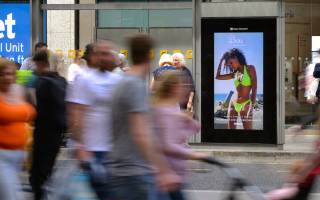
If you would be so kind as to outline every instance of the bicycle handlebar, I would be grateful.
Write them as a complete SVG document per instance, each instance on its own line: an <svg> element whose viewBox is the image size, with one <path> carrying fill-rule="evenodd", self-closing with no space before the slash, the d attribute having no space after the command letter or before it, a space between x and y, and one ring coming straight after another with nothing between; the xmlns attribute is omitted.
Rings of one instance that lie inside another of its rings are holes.
<svg viewBox="0 0 320 200"><path fill-rule="evenodd" d="M227 164L219 160L212 157L208 157L203 159L202 160L202 161L208 163L208 164L212 164L223 168L228 168L232 167Z"/></svg>
<svg viewBox="0 0 320 200"><path fill-rule="evenodd" d="M241 188L248 193L248 194L252 199L257 200L266 200L262 191L256 186L249 184L245 177L242 174L239 169L238 169L215 158L209 157L202 159L203 162L210 164L215 165L223 169L228 176L229 177L233 180L233 183L236 187Z"/></svg>

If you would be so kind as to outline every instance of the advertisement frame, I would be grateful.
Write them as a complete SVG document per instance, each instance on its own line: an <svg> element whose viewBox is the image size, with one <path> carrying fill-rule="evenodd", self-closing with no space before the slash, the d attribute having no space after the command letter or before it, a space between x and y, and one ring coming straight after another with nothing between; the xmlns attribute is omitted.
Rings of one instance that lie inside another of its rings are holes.
<svg viewBox="0 0 320 200"><path fill-rule="evenodd" d="M277 136L277 67L277 22L276 18L202 18L201 23L202 32L201 35L201 74L201 101L202 107L201 109L202 133L201 137L203 142L220 143L253 143L276 144ZM263 130L214 129L214 33L218 33L220 32L262 32L264 36L263 41L263 71L264 81L263 85L264 97Z"/></svg>

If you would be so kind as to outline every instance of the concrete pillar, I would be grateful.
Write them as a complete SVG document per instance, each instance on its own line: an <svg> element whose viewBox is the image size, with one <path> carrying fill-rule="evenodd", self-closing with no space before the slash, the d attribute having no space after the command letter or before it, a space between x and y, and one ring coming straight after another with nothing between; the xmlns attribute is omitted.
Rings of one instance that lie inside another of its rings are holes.
<svg viewBox="0 0 320 200"><path fill-rule="evenodd" d="M96 25L95 27L96 21L96 11L94 10L80 10L79 13L79 46L80 48L84 48L88 43L91 43L95 41L96 37ZM80 4L95 4L95 0L80 0Z"/></svg>
<svg viewBox="0 0 320 200"><path fill-rule="evenodd" d="M43 13L40 7L41 5L40 1L36 0L31 0L30 3L30 7L31 17L30 22L31 20L31 48L33 53L34 49L35 44L41 41L43 41Z"/></svg>

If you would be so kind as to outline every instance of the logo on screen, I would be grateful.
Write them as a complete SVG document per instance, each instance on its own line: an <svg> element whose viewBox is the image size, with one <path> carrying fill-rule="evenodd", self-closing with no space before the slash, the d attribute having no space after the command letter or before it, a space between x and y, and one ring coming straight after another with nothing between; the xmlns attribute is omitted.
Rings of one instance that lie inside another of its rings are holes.
<svg viewBox="0 0 320 200"><path fill-rule="evenodd" d="M228 39L228 43L234 45L238 45L236 46L240 45L244 45L245 44L245 40L240 38L237 38L236 36L232 36Z"/></svg>

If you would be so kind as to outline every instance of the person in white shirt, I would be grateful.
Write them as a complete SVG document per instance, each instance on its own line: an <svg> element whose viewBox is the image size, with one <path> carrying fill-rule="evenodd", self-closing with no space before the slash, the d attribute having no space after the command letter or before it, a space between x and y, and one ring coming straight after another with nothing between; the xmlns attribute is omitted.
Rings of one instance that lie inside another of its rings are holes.
<svg viewBox="0 0 320 200"><path fill-rule="evenodd" d="M112 130L111 125L111 111L110 104L112 91L115 86L120 80L121 76L111 72L114 67L114 56L112 53L113 45L109 42L105 41L101 41L93 44L93 52L94 62L88 62L89 65L95 65L96 68L91 69L88 73L78 76L73 87L72 95L67 97L68 102L72 103L71 112L71 127L77 143L76 147L78 154L78 159L83 163L87 164L92 167L92 165L102 165L108 158L108 152L110 152L112 148L111 134ZM93 172L91 175L91 182L99 199L106 199L108 196L108 192L104 186L104 177L99 176L97 181L97 175Z"/></svg>
<svg viewBox="0 0 320 200"><path fill-rule="evenodd" d="M75 58L73 62L68 68L68 70L67 79L69 83L73 83L74 80L77 75L81 74L83 70L82 69L83 64L84 66L84 61L81 57L80 52L78 49L76 52Z"/></svg>

